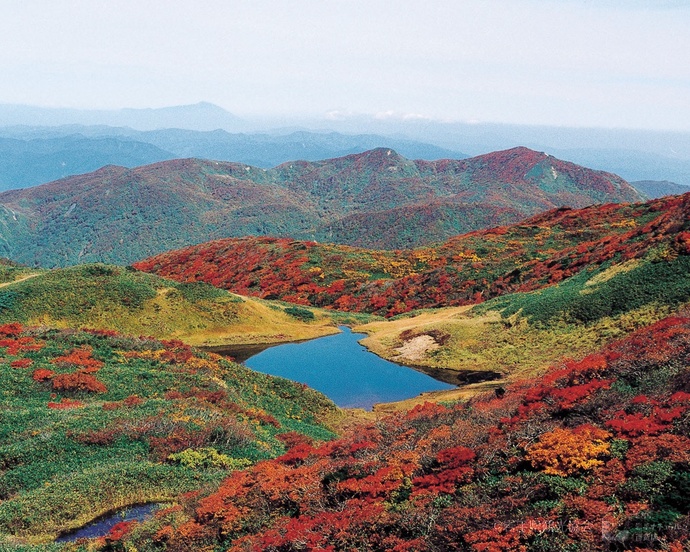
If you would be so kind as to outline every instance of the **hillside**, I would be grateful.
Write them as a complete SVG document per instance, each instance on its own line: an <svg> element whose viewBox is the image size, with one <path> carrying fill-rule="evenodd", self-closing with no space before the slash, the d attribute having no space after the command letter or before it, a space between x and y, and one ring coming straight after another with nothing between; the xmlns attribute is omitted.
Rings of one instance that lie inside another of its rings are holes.
<svg viewBox="0 0 690 552"><path fill-rule="evenodd" d="M283 306L241 297L202 283L183 284L116 266L92 264L55 270L27 272L23 267L5 267L6 281L0 288L0 323L19 322L32 326L44 326L56 328L94 328L166 339L179 339L194 345L217 345L235 343L272 343L317 337L337 331L331 318L311 313L311 321L305 322Z"/></svg>
<svg viewBox="0 0 690 552"><path fill-rule="evenodd" d="M129 167L133 167L174 158L173 154L153 145L122 137L110 137L88 138L76 134L63 137L54 138L22 140L11 138L0 138L0 190L23 188L33 186L69 176L94 171L108 164L117 164Z"/></svg>
<svg viewBox="0 0 690 552"><path fill-rule="evenodd" d="M131 524L108 543L143 550L222 549L232 551L331 550L395 550L489 552L565 550L589 552L616 550L665 550L680 552L686 549L690 508L690 435L688 425L690 402L690 319L676 316L657 323L580 360L564 360L541 378L512 385L502 394L491 393L467 403L422 406L346 433L339 439L323 444L296 443L284 456L229 475L215 492L194 496L139 526Z"/></svg>
<svg viewBox="0 0 690 552"><path fill-rule="evenodd" d="M334 405L323 396L296 383L260 374L210 353L201 353L178 341L163 341L142 337L130 337L103 330L53 330L24 327L16 323L0 326L0 378L2 382L0 433L0 548L7 550L24 543L48 542L58 534L122 506L147 502L179 500L184 493L215 487L232 470L284 453L286 443L300 435L307 439L330 439L333 435L323 424L337 412Z"/></svg>
<svg viewBox="0 0 690 552"><path fill-rule="evenodd" d="M631 182L631 185L651 199L672 195L680 195L686 193L690 190L688 186L678 184L668 181L659 181L646 180L640 181Z"/></svg>
<svg viewBox="0 0 690 552"><path fill-rule="evenodd" d="M565 204L575 207L604 202L627 202L641 199L637 191L615 175L589 170L522 147L465 160L409 161L391 150L381 149L319 162L291 162L266 170L240 164L189 159L163 162L130 170L113 166L28 189L0 193L0 253L28 265L50 267L97 261L125 263L171 249L223 237L254 235L290 236L311 239L322 236L329 241L368 245L373 242L388 248L415 246L491 225L497 221L514 222L537 212ZM404 222L405 232L380 232L393 219ZM476 211L480 216L462 216ZM362 224L356 233L353 224Z"/></svg>
<svg viewBox="0 0 690 552"><path fill-rule="evenodd" d="M638 204L594 206L578 210L562 208L538 215L519 224L470 233L453 238L440 246L399 251L381 251L272 238L249 238L220 240L167 253L136 263L136 268L181 281L202 281L242 294L331 308L390 316L417 309L471 304L509 293L536 290L562 281L581 272L632 259L656 259L683 264L689 256L690 194Z"/></svg>

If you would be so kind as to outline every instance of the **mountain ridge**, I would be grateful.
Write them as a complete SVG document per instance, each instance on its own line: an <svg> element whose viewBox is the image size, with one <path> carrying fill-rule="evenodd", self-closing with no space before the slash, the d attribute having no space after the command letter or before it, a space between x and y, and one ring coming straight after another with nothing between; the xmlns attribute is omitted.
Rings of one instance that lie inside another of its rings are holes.
<svg viewBox="0 0 690 552"><path fill-rule="evenodd" d="M126 263L171 249L218 238L249 235L273 235L307 239L331 238L334 242L350 241L353 245L368 246L386 223L386 215L373 216L394 209L430 209L429 220L444 212L469 211L470 205L486 212L480 220L452 216L428 237L423 231L433 224L408 227L408 235L398 238L391 233L386 248L421 245L492 224L491 212L507 223L562 205L580 207L594 203L640 201L643 196L617 176L580 167L522 147L464 160L411 161L386 148L378 148L367 152L315 162L297 161L283 164L273 169L263 169L239 163L191 159L164 161L131 169L110 166L95 172L63 179L37 187L0 193L0 240L3 256L31 265L54 266L96 261ZM372 220L372 226L361 228L358 237L338 236L330 226L351 215L359 215L363 221Z"/></svg>
<svg viewBox="0 0 690 552"><path fill-rule="evenodd" d="M388 146L401 151L409 158L419 159L462 158L465 154L416 141L372 135L348 135L299 131L284 135L230 133L224 130L198 131L179 129L166 129L151 131L138 131L128 128L69 125L62 127L0 127L0 189L25 188L68 176L93 171L106 164L119 164L130 168L176 158L199 158L244 163L262 168L271 168L297 158L312 160L337 157L365 151L378 146Z"/></svg>

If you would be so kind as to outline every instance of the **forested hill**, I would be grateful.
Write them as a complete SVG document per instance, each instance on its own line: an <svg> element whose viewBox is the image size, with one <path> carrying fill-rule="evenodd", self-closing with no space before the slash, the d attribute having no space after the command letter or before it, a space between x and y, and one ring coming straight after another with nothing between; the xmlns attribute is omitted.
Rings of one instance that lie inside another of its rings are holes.
<svg viewBox="0 0 690 552"><path fill-rule="evenodd" d="M25 190L14 190L0 194L0 254L13 260L48 267L96 261L126 263L175 248L218 238L252 235L291 237L385 248L412 247L441 241L459 233L516 222L528 216L557 206L581 207L595 203L641 201L639 193L618 176L581 167L523 147L463 160L411 161L386 148L319 162L290 162L268 170L241 164L190 159L168 161L132 169L108 166L92 173L71 177Z"/></svg>

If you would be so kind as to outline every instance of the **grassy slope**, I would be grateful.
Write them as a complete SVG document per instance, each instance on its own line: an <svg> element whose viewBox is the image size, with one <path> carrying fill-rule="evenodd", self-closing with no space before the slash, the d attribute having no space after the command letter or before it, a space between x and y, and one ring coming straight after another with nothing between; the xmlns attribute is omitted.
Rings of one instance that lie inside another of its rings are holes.
<svg viewBox="0 0 690 552"><path fill-rule="evenodd" d="M41 541L119 506L157 500L173 500L184 492L216 484L233 467L273 456L285 449L276 435L295 431L319 440L333 435L322 425L337 412L333 404L322 395L286 380L259 374L212 354L197 352L180 343L72 330L27 330L8 325L0 327L0 410L0 542ZM223 465L187 466L166 460L171 453L208 447L227 457ZM80 370L90 372L107 390L94 391L55 389L57 374L74 373ZM38 369L53 370L55 374L41 383L32 377Z"/></svg>
<svg viewBox="0 0 690 552"><path fill-rule="evenodd" d="M19 281L6 285L0 289L0 322L19 321L29 324L63 328L70 327L86 327L115 330L136 335L149 335L161 338L177 338L194 345L215 345L231 343L251 343L274 342L311 338L332 333L336 331L330 318L317 313L312 321L306 322L285 312L285 308L268 302L240 297L202 283L182 284L119 267L104 265L84 265L76 267L26 274L26 269L13 269ZM21 279L34 274L30 279Z"/></svg>
<svg viewBox="0 0 690 552"><path fill-rule="evenodd" d="M532 292L506 295L473 307L463 307L425 311L413 316L403 316L390 320L358 326L356 330L371 334L362 342L374 352L390 360L452 371L475 370L498 372L505 376L501 380L439 395L441 400L461 397L520 378L536 376L563 356L577 357L593 351L607 343L677 311L690 300L690 256L660 258L657 251L652 251L645 258L584 271L556 285ZM400 348L419 341L425 335L427 348L416 355Z"/></svg>

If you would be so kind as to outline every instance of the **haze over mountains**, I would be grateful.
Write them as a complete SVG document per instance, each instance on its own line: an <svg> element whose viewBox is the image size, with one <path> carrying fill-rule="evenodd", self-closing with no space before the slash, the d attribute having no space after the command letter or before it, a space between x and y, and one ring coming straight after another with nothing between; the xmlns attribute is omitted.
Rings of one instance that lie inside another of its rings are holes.
<svg viewBox="0 0 690 552"><path fill-rule="evenodd" d="M72 175L90 172L110 164L131 168L164 160L189 157L245 163L268 169L289 160L300 159L313 161L361 152L377 147L390 147L412 159L464 158L465 154L422 142L374 135L347 135L335 133L294 132L287 134L231 134L224 130L202 131L179 129L167 129L143 132L121 127L87 126L68 125L63 127L16 127L0 129L0 190L29 187Z"/></svg>
<svg viewBox="0 0 690 552"><path fill-rule="evenodd" d="M167 161L130 170L110 165L93 173L68 178L37 187L0 193L2 254L22 263L51 267L93 261L127 263L163 251L216 238L249 235L282 236L390 248L409 247L442 240L454 234L520 220L526 216L562 205L580 207L594 203L641 201L643 197L623 179L612 174L594 171L521 147L464 160L410 161L390 149L380 148L359 154L317 162L290 162L268 170L243 164L191 159Z"/></svg>
<svg viewBox="0 0 690 552"><path fill-rule="evenodd" d="M159 108L104 110L92 110L61 108L50 108L22 105L0 104L0 126L26 125L31 126L90 125L104 125L116 127L129 127L136 130L154 130L164 128L186 128L192 130L206 131L220 128L242 130L246 124L241 119L218 106L207 102L200 102L196 104Z"/></svg>
<svg viewBox="0 0 690 552"><path fill-rule="evenodd" d="M422 118L410 118L388 113L372 116L333 112L319 119L242 119L215 105L203 102L197 104L154 109L128 109L109 111L40 108L20 105L0 105L0 136L19 139L55 138L78 134L92 138L109 136L151 144L167 152L144 162L152 162L174 157L197 157L246 163L266 168L294 159L316 160L356 153L377 147L389 147L410 158L432 159L457 158L510 148L520 144L596 169L616 173L628 180L667 180L690 186L690 133L619 129L572 128L484 123L445 122ZM40 181L41 174L0 182L0 188L22 187L73 174L57 166L49 179ZM94 157L88 170L94 170L107 163L134 166L128 158L118 159L100 158L101 166ZM81 164L62 159L68 166Z"/></svg>

